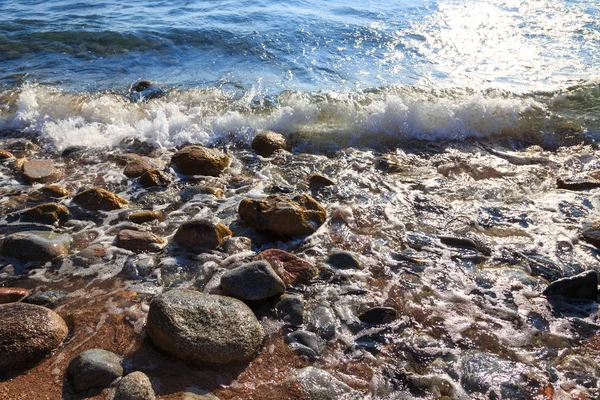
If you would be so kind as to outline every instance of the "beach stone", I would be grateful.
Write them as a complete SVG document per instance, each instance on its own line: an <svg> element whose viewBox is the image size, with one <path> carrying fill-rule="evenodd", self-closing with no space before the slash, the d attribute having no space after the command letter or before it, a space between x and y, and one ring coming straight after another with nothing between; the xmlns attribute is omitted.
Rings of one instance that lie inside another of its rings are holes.
<svg viewBox="0 0 600 400"><path fill-rule="evenodd" d="M584 239L591 244L595 246L600 247L600 218L589 223L584 224L582 235Z"/></svg>
<svg viewBox="0 0 600 400"><path fill-rule="evenodd" d="M9 139L3 142L3 147L7 150L14 154L17 158L26 157L40 150L40 147L29 140L20 138L15 139Z"/></svg>
<svg viewBox="0 0 600 400"><path fill-rule="evenodd" d="M23 302L37 305L49 308L53 308L62 300L68 295L68 292L63 291L59 290L50 290L48 291L44 291L32 294L23 299Z"/></svg>
<svg viewBox="0 0 600 400"><path fill-rule="evenodd" d="M102 349L95 348L83 352L77 355L69 364L67 370L67 374L77 392L81 392L96 388L100 389L108 387L116 379L122 376L124 371L121 365L122 360L120 356L110 351Z"/></svg>
<svg viewBox="0 0 600 400"><path fill-rule="evenodd" d="M192 145L183 148L173 155L171 161L175 166L179 172L185 175L219 176L224 169L230 164L230 157L219 150L207 148L202 146Z"/></svg>
<svg viewBox="0 0 600 400"><path fill-rule="evenodd" d="M4 287L0 289L0 304L14 303L19 301L29 294L29 290L28 289L13 287Z"/></svg>
<svg viewBox="0 0 600 400"><path fill-rule="evenodd" d="M164 187L168 186L171 182L171 177L164 172L158 169L149 169L144 171L144 172L140 177L140 184L146 188L151 187L155 187L157 186Z"/></svg>
<svg viewBox="0 0 600 400"><path fill-rule="evenodd" d="M123 208L128 205L128 201L111 192L101 188L95 187L80 192L73 197L73 201L82 207L90 210L99 211L109 211Z"/></svg>
<svg viewBox="0 0 600 400"><path fill-rule="evenodd" d="M127 163L124 169L123 174L129 178L135 178L140 177L146 172L150 170L162 167L161 162L159 160L144 156L134 155Z"/></svg>
<svg viewBox="0 0 600 400"><path fill-rule="evenodd" d="M162 212L156 211L144 210L146 211L133 212L128 216L129 220L137 224L141 224L152 221L157 220L162 220L163 216Z"/></svg>
<svg viewBox="0 0 600 400"><path fill-rule="evenodd" d="M292 326L299 326L303 324L304 301L301 296L295 295L283 294L276 306L276 314L279 319L284 322Z"/></svg>
<svg viewBox="0 0 600 400"><path fill-rule="evenodd" d="M336 185L336 182L327 177L323 175L317 174L312 174L307 177L308 184L312 187L316 187L331 186Z"/></svg>
<svg viewBox="0 0 600 400"><path fill-rule="evenodd" d="M298 330L287 334L284 338L284 342L294 351L299 354L307 357L314 358L321 356L326 344L321 338L314 333L302 330Z"/></svg>
<svg viewBox="0 0 600 400"><path fill-rule="evenodd" d="M28 183L47 183L59 180L63 176L63 171L57 168L53 160L27 160L22 167L22 178Z"/></svg>
<svg viewBox="0 0 600 400"><path fill-rule="evenodd" d="M597 299L598 291L598 276L597 272L593 270L589 270L578 275L559 279L549 284L547 288L542 292L546 296L550 296L559 295L570 298L595 301Z"/></svg>
<svg viewBox="0 0 600 400"><path fill-rule="evenodd" d="M323 305L315 305L306 316L308 321L307 328L310 330L317 333L321 337L327 340L332 340L335 336L337 331L336 326L336 318L334 312L330 307Z"/></svg>
<svg viewBox="0 0 600 400"><path fill-rule="evenodd" d="M163 238L156 235L151 232L131 230L132 229L123 229L116 235L116 246L122 248L130 250L137 253L146 252L156 252L161 251L165 242Z"/></svg>
<svg viewBox="0 0 600 400"><path fill-rule="evenodd" d="M316 276L318 272L317 268L312 264L305 260L291 253L278 249L268 249L259 253L254 259L254 261L265 260L269 262L269 263L285 283L290 286L294 286L300 284L308 284L312 278Z"/></svg>
<svg viewBox="0 0 600 400"><path fill-rule="evenodd" d="M221 245L227 237L232 235L231 230L223 224L210 219L193 219L182 224L175 233L173 240L178 246L195 250L208 249L215 249Z"/></svg>
<svg viewBox="0 0 600 400"><path fill-rule="evenodd" d="M157 399L150 380L147 375L139 371L135 371L122 378L117 385L115 393L112 400L152 400Z"/></svg>
<svg viewBox="0 0 600 400"><path fill-rule="evenodd" d="M291 146L287 138L283 135L279 133L269 130L265 130L258 133L253 140L251 146L254 151L258 154L264 157L268 157L272 155L275 151L280 150L291 151Z"/></svg>
<svg viewBox="0 0 600 400"><path fill-rule="evenodd" d="M283 294L286 289L285 284L272 268L268 262L263 260L244 264L238 267L228 271L221 277L221 287L224 294L243 300L261 300Z"/></svg>
<svg viewBox="0 0 600 400"><path fill-rule="evenodd" d="M263 331L254 314L243 302L230 297L206 294L190 290L174 289L156 297L151 303L146 326L148 335L155 345L161 349L184 360L196 363L223 364L248 362L254 358L263 340Z"/></svg>
<svg viewBox="0 0 600 400"><path fill-rule="evenodd" d="M289 236L308 235L313 233L326 221L326 210L320 205L310 196L303 194L290 198L278 195L269 196L263 199L258 199L246 198L241 201L238 208L238 212L243 222L258 231L266 232L281 236Z"/></svg>
<svg viewBox="0 0 600 400"><path fill-rule="evenodd" d="M347 251L339 249L331 249L327 259L326 258L326 263L331 266L338 269L360 269L361 267L360 263L357 257L354 253Z"/></svg>
<svg viewBox="0 0 600 400"><path fill-rule="evenodd" d="M220 400L218 397L211 393L207 391L196 388L192 388L193 392L189 391L190 390L191 389L187 389L185 390L189 390L183 393L183 395L182 400Z"/></svg>
<svg viewBox="0 0 600 400"><path fill-rule="evenodd" d="M384 324L389 323L393 321L397 318L397 313L393 308L387 307L373 307L363 313L358 317L360 321L365 323L378 325L379 324Z"/></svg>
<svg viewBox="0 0 600 400"><path fill-rule="evenodd" d="M310 366L294 371L286 380L286 384L299 388L308 399L315 400L320 400L359 399L362 397L352 388L334 377L329 373L321 369Z"/></svg>
<svg viewBox="0 0 600 400"><path fill-rule="evenodd" d="M46 185L40 189L44 194L50 197L55 198L62 198L68 196L70 193L70 191L64 187L60 185Z"/></svg>
<svg viewBox="0 0 600 400"><path fill-rule="evenodd" d="M11 152L4 150L0 150L0 160L5 160L7 159L16 158Z"/></svg>
<svg viewBox="0 0 600 400"><path fill-rule="evenodd" d="M47 356L61 344L68 332L65 322L60 316L51 310L40 306L22 303L12 303L0 305L0 356L0 375L13 371L31 366Z"/></svg>
<svg viewBox="0 0 600 400"><path fill-rule="evenodd" d="M9 235L4 239L0 248L0 252L2 255L28 261L37 261L46 262L68 254L71 246L71 236L58 234L47 231L27 231Z"/></svg>
<svg viewBox="0 0 600 400"><path fill-rule="evenodd" d="M490 398L505 399L522 399L527 398L526 391L526 371L529 369L523 364L503 359L493 355L475 351L468 351L463 354L463 359L461 364L462 374L460 383L467 393L471 394L476 393L483 393Z"/></svg>
<svg viewBox="0 0 600 400"><path fill-rule="evenodd" d="M223 248L227 254L232 255L239 253L251 251L252 247L252 243L250 238L242 236L237 236L233 237L227 237L222 245Z"/></svg>
<svg viewBox="0 0 600 400"><path fill-rule="evenodd" d="M53 202L39 205L23 211L22 219L26 221L36 222L40 223L53 225L54 224L63 223L69 218L69 211L64 205Z"/></svg>

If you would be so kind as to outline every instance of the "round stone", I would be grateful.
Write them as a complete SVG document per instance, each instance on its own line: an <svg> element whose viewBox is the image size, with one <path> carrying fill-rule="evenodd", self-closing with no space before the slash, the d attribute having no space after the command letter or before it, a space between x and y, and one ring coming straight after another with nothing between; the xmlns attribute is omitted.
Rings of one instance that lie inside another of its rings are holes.
<svg viewBox="0 0 600 400"><path fill-rule="evenodd" d="M226 272L221 278L221 286L224 293L242 300L260 300L283 294L286 288L285 284L269 264L268 261L257 261L245 264Z"/></svg>
<svg viewBox="0 0 600 400"><path fill-rule="evenodd" d="M5 256L17 258L22 260L47 262L64 255L68 255L71 244L71 238L67 235L62 235L47 231L29 231L25 232L20 232L7 236L0 247L0 253Z"/></svg>
<svg viewBox="0 0 600 400"><path fill-rule="evenodd" d="M178 229L174 236L173 240L178 246L195 250L210 249L215 249L221 245L227 237L232 235L231 230L221 223L208 219L195 219L183 223Z"/></svg>
<svg viewBox="0 0 600 400"><path fill-rule="evenodd" d="M284 150L291 151L291 146L287 138L281 134L270 130L266 130L262 131L256 135L252 142L252 149L258 154L264 157L270 157L275 151L280 150Z"/></svg>
<svg viewBox="0 0 600 400"><path fill-rule="evenodd" d="M81 353L74 358L70 363L67 370L67 375L71 380L76 391L80 392L95 388L103 388L107 387L116 379L123 375L123 368L121 365L121 357L114 353L103 349L91 349Z"/></svg>
<svg viewBox="0 0 600 400"><path fill-rule="evenodd" d="M124 199L117 195L104 189L95 187L97 188L91 188L78 193L73 197L73 201L82 207L91 210L96 210L109 211L119 209L127 206L128 202Z"/></svg>
<svg viewBox="0 0 600 400"><path fill-rule="evenodd" d="M117 385L116 391L112 400L154 400L156 397L150 380L147 375L142 372L138 371L129 374L122 378Z"/></svg>
<svg viewBox="0 0 600 400"><path fill-rule="evenodd" d="M230 164L230 158L226 154L216 149L212 149L201 146L186 146L174 154L171 161L175 166L179 172L185 175L219 176L224 169Z"/></svg>

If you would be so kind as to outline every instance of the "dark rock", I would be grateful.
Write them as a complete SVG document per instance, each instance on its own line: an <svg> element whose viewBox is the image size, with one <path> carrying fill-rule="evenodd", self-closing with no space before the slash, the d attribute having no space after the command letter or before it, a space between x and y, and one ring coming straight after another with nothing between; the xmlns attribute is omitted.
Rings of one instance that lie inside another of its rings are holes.
<svg viewBox="0 0 600 400"><path fill-rule="evenodd" d="M129 374L122 378L117 385L113 400L154 400L156 397L150 380L147 375L142 372L137 371Z"/></svg>
<svg viewBox="0 0 600 400"><path fill-rule="evenodd" d="M386 154L377 158L375 164L376 168L388 173L397 173L406 171L408 169L406 165L403 164L395 155L391 154Z"/></svg>
<svg viewBox="0 0 600 400"><path fill-rule="evenodd" d="M361 269L360 263L358 259L355 254L348 251L337 249L332 249L326 261L327 264L335 268L340 269Z"/></svg>
<svg viewBox="0 0 600 400"><path fill-rule="evenodd" d="M161 251L165 240L151 232L139 231L124 229L117 234L116 241L116 246L122 248L130 250L137 253L144 252L156 252Z"/></svg>
<svg viewBox="0 0 600 400"><path fill-rule="evenodd" d="M278 295L284 294L286 288L285 284L272 268L267 261L257 261L248 263L228 271L221 277L221 286L224 294L243 300L261 300Z"/></svg>
<svg viewBox="0 0 600 400"><path fill-rule="evenodd" d="M309 330L316 332L321 337L327 340L333 339L335 337L337 330L336 318L333 311L329 307L322 305L314 306L307 315L308 322L307 326Z"/></svg>
<svg viewBox="0 0 600 400"><path fill-rule="evenodd" d="M543 293L546 296L552 296L559 295L570 298L595 301L597 299L598 289L598 275L596 271L590 270L575 276L559 279L549 284Z"/></svg>
<svg viewBox="0 0 600 400"><path fill-rule="evenodd" d="M269 263L286 284L292 286L300 284L307 284L317 275L318 271L316 267L307 261L295 255L279 249L270 249L260 252L254 259L254 261L265 260L269 262Z"/></svg>
<svg viewBox="0 0 600 400"><path fill-rule="evenodd" d="M222 172L230 164L230 157L220 151L215 149L211 149L201 146L187 146L180 150L172 157L171 161L175 166L179 172L185 175L219 176Z"/></svg>
<svg viewBox="0 0 600 400"><path fill-rule="evenodd" d="M317 174L312 174L307 177L307 180L310 186L316 188L326 186L331 186L336 185L336 182L327 177L323 175Z"/></svg>
<svg viewBox="0 0 600 400"><path fill-rule="evenodd" d="M70 193L70 191L64 187L59 185L46 185L40 189L44 194L50 197L55 198L62 198L68 196Z"/></svg>
<svg viewBox="0 0 600 400"><path fill-rule="evenodd" d="M159 98L165 95L165 91L159 87L154 85L152 82L143 80L136 83L132 86L129 93L129 97L131 101L136 102L147 102L151 100Z"/></svg>
<svg viewBox="0 0 600 400"><path fill-rule="evenodd" d="M393 308L387 307L374 307L361 314L359 317L359 320L365 323L372 324L385 324L394 321L397 317L397 313Z"/></svg>
<svg viewBox="0 0 600 400"><path fill-rule="evenodd" d="M340 399L351 400L359 399L363 397L349 386L335 378L329 373L323 370L310 366L295 371L286 379L285 383L293 387L300 389L307 399L322 400L336 400Z"/></svg>
<svg viewBox="0 0 600 400"><path fill-rule="evenodd" d="M168 186L171 182L171 177L164 172L158 169L147 169L140 177L140 184L146 188L159 186L160 187L164 187Z"/></svg>
<svg viewBox="0 0 600 400"><path fill-rule="evenodd" d="M291 151L291 146L287 138L281 134L273 131L266 130L262 131L256 135L252 142L252 149L258 154L264 157L270 157L275 151L280 150Z"/></svg>
<svg viewBox="0 0 600 400"><path fill-rule="evenodd" d="M162 220L163 216L162 212L158 211L154 211L144 210L146 211L133 212L128 216L129 220L137 224L141 224L152 221L157 220Z"/></svg>
<svg viewBox="0 0 600 400"><path fill-rule="evenodd" d="M0 305L0 355L0 375L31 366L50 354L61 344L68 332L65 322L58 314L46 308L34 305L22 303L12 303L10 304Z"/></svg>
<svg viewBox="0 0 600 400"><path fill-rule="evenodd" d="M27 157L36 152L40 150L40 147L29 140L20 138L16 139L9 139L3 142L3 146L5 150L9 151L13 154L18 158Z"/></svg>
<svg viewBox="0 0 600 400"><path fill-rule="evenodd" d="M36 183L47 183L59 180L63 175L63 171L55 166L54 160L29 160L24 163L22 167L22 177L26 182L31 184Z"/></svg>
<svg viewBox="0 0 600 400"><path fill-rule="evenodd" d="M303 324L304 301L303 301L302 297L295 295L290 295L284 294L279 301L276 306L276 314L279 319L288 324L292 326L299 326Z"/></svg>
<svg viewBox="0 0 600 400"><path fill-rule="evenodd" d="M221 245L227 237L232 235L231 230L221 223L207 219L195 219L184 223L180 226L174 236L174 241L178 246L195 250L210 249L215 249Z"/></svg>
<svg viewBox="0 0 600 400"><path fill-rule="evenodd" d="M46 224L56 224L63 223L69 218L69 211L65 206L57 203L45 203L23 211L22 220L27 221L36 222Z"/></svg>
<svg viewBox="0 0 600 400"><path fill-rule="evenodd" d="M0 289L0 304L14 303L19 301L29 294L29 290L28 289L13 287L4 287Z"/></svg>
<svg viewBox="0 0 600 400"><path fill-rule="evenodd" d="M600 187L600 181L587 180L573 179L567 179L557 178L557 188L560 189L571 190L575 191L580 190L587 190Z"/></svg>
<svg viewBox="0 0 600 400"><path fill-rule="evenodd" d="M292 198L276 195L261 199L255 199L247 198L242 200L238 208L238 212L243 222L247 225L259 231L263 231L282 236L287 236L308 235L313 233L326 221L326 210L308 195L300 195Z"/></svg>
<svg viewBox="0 0 600 400"><path fill-rule="evenodd" d="M595 246L600 247L600 218L590 223L586 223L583 228L582 235L585 240Z"/></svg>
<svg viewBox="0 0 600 400"><path fill-rule="evenodd" d="M151 303L147 321L147 334L157 347L184 360L196 363L223 364L247 362L254 358L263 340L263 331L253 312L241 301L226 296L211 295L193 291L176 289L167 292L154 299Z"/></svg>
<svg viewBox="0 0 600 400"><path fill-rule="evenodd" d="M57 290L50 290L48 291L44 291L32 294L23 299L23 302L36 305L43 306L49 308L53 308L63 299L68 295L68 292Z"/></svg>
<svg viewBox="0 0 600 400"><path fill-rule="evenodd" d="M128 201L113 193L101 188L91 188L78 193L73 197L73 201L86 209L97 211L109 211L123 208L128 205Z"/></svg>
<svg viewBox="0 0 600 400"><path fill-rule="evenodd" d="M114 353L103 349L90 349L79 354L71 361L67 369L67 375L71 381L76 391L80 392L92 389L101 389L110 386L113 381L123 375L123 370L121 357Z"/></svg>
<svg viewBox="0 0 600 400"><path fill-rule="evenodd" d="M52 232L44 231L25 231L6 236L0 248L0 253L7 257L12 257L28 261L39 261L43 262L50 261L58 257L63 256L68 254L71 246L71 238L66 235L60 235Z"/></svg>

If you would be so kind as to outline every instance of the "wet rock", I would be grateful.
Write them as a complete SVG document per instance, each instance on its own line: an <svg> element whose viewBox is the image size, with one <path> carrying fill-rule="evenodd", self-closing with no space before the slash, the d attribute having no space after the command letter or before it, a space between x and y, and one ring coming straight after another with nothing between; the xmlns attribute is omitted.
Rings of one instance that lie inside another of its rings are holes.
<svg viewBox="0 0 600 400"><path fill-rule="evenodd" d="M59 180L63 175L63 171L55 166L54 160L29 160L24 163L22 167L22 179L31 184L36 183L47 183Z"/></svg>
<svg viewBox="0 0 600 400"><path fill-rule="evenodd" d="M600 367L596 361L592 358L583 355L573 354L565 357L556 368L565 378L585 387L597 387L598 383L598 378L600 375Z"/></svg>
<svg viewBox="0 0 600 400"><path fill-rule="evenodd" d="M582 235L585 240L595 246L600 247L600 218L590 223L586 223L583 228Z"/></svg>
<svg viewBox="0 0 600 400"><path fill-rule="evenodd" d="M397 318L397 313L393 308L387 307L373 307L360 315L359 318L360 321L365 323L378 325L379 324L384 324L389 323L393 321Z"/></svg>
<svg viewBox="0 0 600 400"><path fill-rule="evenodd" d="M113 193L101 188L95 187L80 192L73 197L73 201L86 209L97 211L109 211L123 208L127 206L128 201Z"/></svg>
<svg viewBox="0 0 600 400"><path fill-rule="evenodd" d="M64 187L59 185L46 185L40 189L44 194L50 197L55 198L62 198L68 196L70 193L70 191Z"/></svg>
<svg viewBox="0 0 600 400"><path fill-rule="evenodd" d="M123 375L123 367L121 366L122 358L115 353L102 349L91 349L78 354L70 363L66 372L76 391L81 392L93 389L101 389L110 386L113 381Z"/></svg>
<svg viewBox="0 0 600 400"><path fill-rule="evenodd" d="M228 271L221 277L221 286L224 294L243 300L261 300L278 295L284 294L286 288L285 284L272 268L267 261L257 261L248 263Z"/></svg>
<svg viewBox="0 0 600 400"><path fill-rule="evenodd" d="M321 337L327 340L333 339L335 337L337 330L336 318L334 313L329 307L322 305L317 305L311 309L307 316L308 322L307 326L309 330L317 333Z"/></svg>
<svg viewBox="0 0 600 400"><path fill-rule="evenodd" d="M161 162L158 160L150 158L150 157L134 155L132 159L128 161L124 169L123 174L130 178L134 178L141 177L145 173L150 170L162 167Z"/></svg>
<svg viewBox="0 0 600 400"><path fill-rule="evenodd" d="M196 250L215 249L223 244L224 240L232 234L231 230L221 223L208 219L196 219L185 222L181 225L176 232L173 239L176 244L181 247Z"/></svg>
<svg viewBox="0 0 600 400"><path fill-rule="evenodd" d="M263 340L263 331L253 312L241 301L226 296L211 295L193 291L176 289L167 292L154 299L150 306L147 322L147 334L157 347L184 360L195 363L226 364L247 362L254 358Z"/></svg>
<svg viewBox="0 0 600 400"><path fill-rule="evenodd" d="M401 162L395 155L391 154L387 154L381 156L376 159L375 164L376 168L388 173L396 173L405 171L409 168Z"/></svg>
<svg viewBox="0 0 600 400"><path fill-rule="evenodd" d="M308 399L315 400L359 399L363 397L347 385L334 377L329 373L323 370L313 367L306 367L295 371L286 380L286 384L298 387Z"/></svg>
<svg viewBox="0 0 600 400"><path fill-rule="evenodd" d="M157 252L162 250L164 244L166 243L164 239L150 232L130 230L131 229L123 229L116 235L116 246L122 248L130 250L137 253L146 252Z"/></svg>
<svg viewBox="0 0 600 400"><path fill-rule="evenodd" d="M29 140L25 139L9 139L3 142L3 147L19 158L23 157L27 157L36 152L40 150L40 147Z"/></svg>
<svg viewBox="0 0 600 400"><path fill-rule="evenodd" d="M171 161L180 173L187 175L219 176L222 172L230 164L230 157L216 149L211 149L201 146L186 146L173 155Z"/></svg>
<svg viewBox="0 0 600 400"><path fill-rule="evenodd" d="M320 357L325 347L325 342L320 337L313 333L307 331L300 330L287 334L284 338L284 342L294 351L300 355L312 358Z"/></svg>
<svg viewBox="0 0 600 400"><path fill-rule="evenodd" d="M166 173L158 169L149 169L144 171L140 178L140 184L146 188L159 186L160 187L164 187L168 186L171 182L171 177Z"/></svg>
<svg viewBox="0 0 600 400"><path fill-rule="evenodd" d="M256 230L270 233L281 236L287 236L308 235L313 233L326 221L326 210L308 195L301 195L290 198L283 196L276 195L261 199L256 199L246 198L241 201L238 208L238 212L243 222Z"/></svg>
<svg viewBox="0 0 600 400"><path fill-rule="evenodd" d="M29 294L29 290L23 288L11 287L6 287L4 288L0 288L0 304L14 303L19 301Z"/></svg>
<svg viewBox="0 0 600 400"><path fill-rule="evenodd" d="M598 289L598 275L596 271L590 270L575 276L559 279L549 284L543 293L546 296L552 296L559 295L570 298L595 301L597 299Z"/></svg>
<svg viewBox="0 0 600 400"><path fill-rule="evenodd" d="M242 236L238 236L234 237L230 237L226 238L222 246L227 254L232 255L239 253L251 251L252 247L252 243L250 238Z"/></svg>
<svg viewBox="0 0 600 400"><path fill-rule="evenodd" d="M272 131L268 130L264 130L257 134L253 140L251 145L253 150L258 154L264 157L270 157L275 151L280 150L291 151L291 145L286 137L279 133Z"/></svg>
<svg viewBox="0 0 600 400"><path fill-rule="evenodd" d="M23 211L22 218L25 221L36 222L46 224L56 224L63 223L69 218L69 211L65 206L57 203L45 203Z"/></svg>
<svg viewBox="0 0 600 400"><path fill-rule="evenodd" d="M132 213L128 216L129 220L137 224L141 224L152 221L157 220L162 220L163 216L162 212L158 211L152 211L146 210Z"/></svg>
<svg viewBox="0 0 600 400"><path fill-rule="evenodd" d="M71 246L71 238L67 235L62 235L47 231L25 231L6 236L0 248L0 252L2 255L28 261L39 261L43 262L50 261L58 257L63 256L68 254Z"/></svg>
<svg viewBox="0 0 600 400"><path fill-rule="evenodd" d="M299 326L303 324L304 301L303 301L302 297L295 295L290 295L284 294L279 301L276 306L276 314L279 319L284 322L292 326Z"/></svg>
<svg viewBox="0 0 600 400"><path fill-rule="evenodd" d="M63 291L59 290L50 290L48 291L44 291L32 294L23 299L23 302L37 305L49 308L53 308L62 300L68 295L68 292Z"/></svg>
<svg viewBox="0 0 600 400"><path fill-rule="evenodd" d="M65 322L58 314L46 308L34 305L22 303L12 303L10 304L0 305L0 349L0 375L31 366L50 354L61 344L68 332Z"/></svg>
<svg viewBox="0 0 600 400"><path fill-rule="evenodd" d="M346 251L339 249L332 249L326 261L326 263L334 268L341 269L360 269L361 267L360 263L357 256L353 252Z"/></svg>
<svg viewBox="0 0 600 400"><path fill-rule="evenodd" d="M4 160L14 158L16 157L11 153L8 151L4 150L0 150L0 160Z"/></svg>
<svg viewBox="0 0 600 400"><path fill-rule="evenodd" d="M130 100L133 102L141 102L145 103L151 100L159 98L165 95L165 91L151 82L146 80L135 83L131 88L129 94Z"/></svg>
<svg viewBox="0 0 600 400"><path fill-rule="evenodd" d="M269 262L269 263L281 278L287 285L294 286L300 284L307 284L317 275L318 271L316 267L310 263L295 255L279 249L268 249L258 254L254 259L254 261L265 260Z"/></svg>
<svg viewBox="0 0 600 400"><path fill-rule="evenodd" d="M310 186L313 187L320 188L318 187L331 186L336 185L336 182L327 177L323 175L317 174L312 174L307 177L307 180Z"/></svg>
<svg viewBox="0 0 600 400"><path fill-rule="evenodd" d="M150 380L147 375L142 372L137 371L129 374L122 378L117 385L113 400L154 400L156 397Z"/></svg>
<svg viewBox="0 0 600 400"><path fill-rule="evenodd" d="M591 180L571 179L567 179L557 178L557 188L560 189L571 190L575 191L582 190L587 190L600 187L600 181Z"/></svg>

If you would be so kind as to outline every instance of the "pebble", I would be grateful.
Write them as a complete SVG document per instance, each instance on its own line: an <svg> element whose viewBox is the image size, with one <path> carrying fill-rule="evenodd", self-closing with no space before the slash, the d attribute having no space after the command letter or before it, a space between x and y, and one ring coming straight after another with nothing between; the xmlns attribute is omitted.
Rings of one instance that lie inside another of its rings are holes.
<svg viewBox="0 0 600 400"><path fill-rule="evenodd" d="M0 160L4 160L14 158L16 157L10 152L5 150L0 150Z"/></svg>
<svg viewBox="0 0 600 400"><path fill-rule="evenodd" d="M55 198L62 198L68 196L70 193L70 191L64 187L59 185L45 185L47 186L43 186L40 190L45 194L50 197Z"/></svg>
<svg viewBox="0 0 600 400"><path fill-rule="evenodd" d="M143 231L137 231L129 229L123 229L118 232L115 243L117 247L127 249L137 253L148 252L158 252L162 250L163 246L166 242L162 237L158 236L151 232Z"/></svg>
<svg viewBox="0 0 600 400"><path fill-rule="evenodd" d="M79 192L73 197L73 201L86 209L97 211L109 211L123 208L128 205L128 201L111 192L101 188L95 187Z"/></svg>
<svg viewBox="0 0 600 400"><path fill-rule="evenodd" d="M137 224L141 224L152 221L157 220L161 220L163 217L163 213L159 211L152 211L146 210L144 211L134 212L128 215L129 220Z"/></svg>
<svg viewBox="0 0 600 400"><path fill-rule="evenodd" d="M312 174L307 177L308 184L312 187L317 187L315 188L326 186L332 186L336 185L336 182L329 178L323 175L317 174Z"/></svg>
<svg viewBox="0 0 600 400"><path fill-rule="evenodd" d="M600 247L600 219L594 221L586 223L583 228L582 235L585 240L595 246Z"/></svg>
<svg viewBox="0 0 600 400"><path fill-rule="evenodd" d="M286 289L285 284L272 268L268 262L263 260L245 264L226 272L221 278L221 286L224 294L243 300L261 300L283 294Z"/></svg>
<svg viewBox="0 0 600 400"><path fill-rule="evenodd" d="M211 249L215 249L222 245L226 238L232 235L231 230L221 223L210 219L195 219L184 223L179 227L174 236L173 240L178 246L194 250Z"/></svg>
<svg viewBox="0 0 600 400"><path fill-rule="evenodd" d="M139 371L135 371L122 378L117 385L113 400L154 400L156 397L150 380L147 375Z"/></svg>
<svg viewBox="0 0 600 400"><path fill-rule="evenodd" d="M291 151L291 145L286 137L279 133L269 130L265 130L258 133L253 140L251 146L254 151L258 154L264 157L269 157L278 150L282 150Z"/></svg>
<svg viewBox="0 0 600 400"><path fill-rule="evenodd" d="M370 309L359 315L359 320L362 322L376 325L389 323L393 321L397 318L397 313L393 308L387 307L374 307Z"/></svg>
<svg viewBox="0 0 600 400"><path fill-rule="evenodd" d="M355 254L351 252L338 249L332 249L326 261L327 264L335 268L340 269L360 269L361 267L360 262Z"/></svg>
<svg viewBox="0 0 600 400"><path fill-rule="evenodd" d="M153 169L162 167L160 161L149 157L144 156L134 155L134 157L128 161L124 169L123 174L129 178L135 178L140 177L146 172Z"/></svg>
<svg viewBox="0 0 600 400"><path fill-rule="evenodd" d="M23 298L23 302L36 305L43 306L49 308L54 308L60 301L66 297L69 293L64 291L58 290L49 290L31 294L24 299Z"/></svg>
<svg viewBox="0 0 600 400"><path fill-rule="evenodd" d="M181 174L188 175L219 176L229 165L230 161L230 157L219 150L194 145L185 147L174 154L171 160L172 163Z"/></svg>
<svg viewBox="0 0 600 400"><path fill-rule="evenodd" d="M37 261L46 262L68 254L71 246L71 238L67 235L63 235L47 231L25 231L6 236L0 247L0 252L2 255L28 261Z"/></svg>
<svg viewBox="0 0 600 400"><path fill-rule="evenodd" d="M292 326L299 326L303 324L304 301L301 296L295 295L283 294L280 299L276 306L276 314L279 319L288 324Z"/></svg>
<svg viewBox="0 0 600 400"><path fill-rule="evenodd" d="M121 365L122 360L120 356L110 351L102 349L91 349L78 354L70 363L67 369L67 374L77 392L83 392L94 388L101 389L110 386L113 381L123 375L123 368Z"/></svg>
<svg viewBox="0 0 600 400"><path fill-rule="evenodd" d="M284 342L289 345L292 350L301 355L311 358L315 358L321 356L325 346L325 342L320 337L313 333L307 331L300 330L287 334L284 338Z"/></svg>

